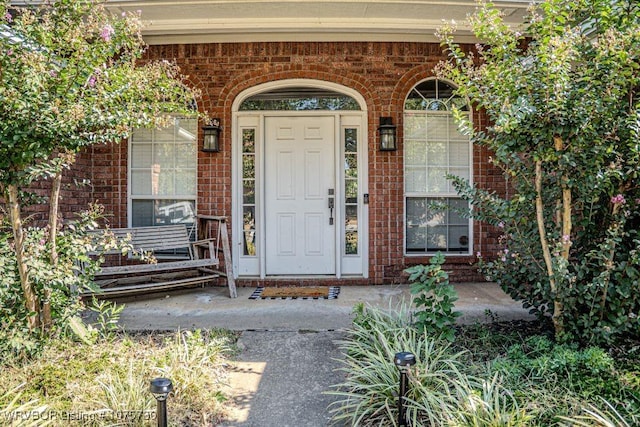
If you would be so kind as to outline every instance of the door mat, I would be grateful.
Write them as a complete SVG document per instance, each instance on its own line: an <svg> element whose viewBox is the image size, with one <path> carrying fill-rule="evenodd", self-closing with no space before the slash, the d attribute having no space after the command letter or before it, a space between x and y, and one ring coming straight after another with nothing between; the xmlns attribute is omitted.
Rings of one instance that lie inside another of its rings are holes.
<svg viewBox="0 0 640 427"><path fill-rule="evenodd" d="M340 287L331 287L322 286L318 287L258 287L248 299L337 299L340 292Z"/></svg>

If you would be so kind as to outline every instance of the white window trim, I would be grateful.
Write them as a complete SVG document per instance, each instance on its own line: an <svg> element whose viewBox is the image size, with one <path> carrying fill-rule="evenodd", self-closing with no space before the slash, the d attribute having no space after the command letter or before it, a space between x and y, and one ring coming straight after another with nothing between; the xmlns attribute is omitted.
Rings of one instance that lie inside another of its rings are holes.
<svg viewBox="0 0 640 427"><path fill-rule="evenodd" d="M194 166L196 173L196 187L193 195L177 194L169 196L145 195L133 195L132 190L132 151L133 145L131 139L133 132L127 141L127 227L133 227L133 201L136 200L173 200L171 199L193 201L194 208L196 213L198 212L197 207L198 180L197 176L198 166L197 142L200 134L196 133L196 138L194 143L196 147L194 161ZM194 218L194 227L197 227L197 218ZM196 132L199 132L199 127L196 125ZM183 117L175 117L177 120ZM155 142L153 138L151 142Z"/></svg>
<svg viewBox="0 0 640 427"><path fill-rule="evenodd" d="M416 192L406 192L406 145L404 143L403 152L403 158L405 162L403 162L403 174L404 178L403 187L403 253L405 257L412 258L416 258L428 256L432 256L440 252L449 257L467 257L473 254L475 241L474 236L474 221L470 217L468 221L469 233L469 244L468 251L464 253L457 252L439 251L407 252L407 198L460 198L459 194L455 192L440 193ZM469 182L473 186L474 178L474 167L473 144L469 138L468 146L469 158ZM415 110L409 110L403 109L403 123L407 112L417 112L436 115L452 114L449 110L445 111L439 110L435 111ZM473 120L473 110L469 104L468 118L471 123ZM411 89L412 90L418 85L428 80L439 80L434 77L417 82ZM453 83L444 79L438 79L441 81L455 88ZM405 99L405 105L410 92L410 91Z"/></svg>

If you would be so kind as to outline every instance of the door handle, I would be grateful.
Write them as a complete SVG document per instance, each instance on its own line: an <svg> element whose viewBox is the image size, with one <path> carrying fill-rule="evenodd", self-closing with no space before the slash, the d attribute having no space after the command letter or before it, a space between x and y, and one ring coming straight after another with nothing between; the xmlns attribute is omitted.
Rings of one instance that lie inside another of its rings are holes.
<svg viewBox="0 0 640 427"><path fill-rule="evenodd" d="M333 215L334 205L334 199L333 197L329 197L328 202L328 207L330 211L329 224L329 225L333 225L334 221Z"/></svg>
<svg viewBox="0 0 640 427"><path fill-rule="evenodd" d="M333 212L335 205L334 193L334 189L329 189L328 192L329 197L328 198L328 207L330 210L329 225L333 225L334 223Z"/></svg>

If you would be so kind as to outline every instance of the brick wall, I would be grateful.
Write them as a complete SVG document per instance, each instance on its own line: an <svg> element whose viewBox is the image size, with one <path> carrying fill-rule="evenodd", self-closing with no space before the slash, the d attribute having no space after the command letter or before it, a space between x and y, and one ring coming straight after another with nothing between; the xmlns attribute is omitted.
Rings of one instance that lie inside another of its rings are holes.
<svg viewBox="0 0 640 427"><path fill-rule="evenodd" d="M402 115L404 101L410 89L421 80L433 76L432 69L444 56L439 45L434 43L334 42L261 42L257 43L226 43L150 46L144 60L166 59L176 61L191 83L202 91L203 97L198 107L210 117L220 117L225 128L222 134L222 151L214 155L198 152L198 213L231 216L231 107L238 94L251 87L271 81L300 78L328 81L349 87L359 92L367 102L369 130L369 190L370 284L402 282L402 270L408 265L427 262L427 257L403 257L403 198ZM113 217L112 226L126 226L127 143L117 145L93 147L85 156L92 166L93 197L105 205ZM474 147L474 181L481 187L504 191L504 184L499 172L488 161L488 154L485 149ZM383 152L377 150L377 130L380 116L391 116L399 131L399 151ZM497 230L477 222L474 226L475 250L489 255L497 251ZM451 271L453 280L465 281L481 279L473 267L474 257L451 257L446 268ZM484 117L476 111L473 122L484 126Z"/></svg>
<svg viewBox="0 0 640 427"><path fill-rule="evenodd" d="M91 179L93 200L105 206L106 221L112 228L127 227L127 162L128 148L126 140L117 144L92 146L88 155L91 160L93 174Z"/></svg>
<svg viewBox="0 0 640 427"><path fill-rule="evenodd" d="M59 200L59 221L66 221L76 219L78 212L85 210L93 200L92 191L90 184L92 173L91 158L84 153L79 155L70 170L64 171ZM22 206L26 226L39 226L43 227L48 224L50 204L51 184L51 179L39 179L28 188L29 192L36 196L33 200L33 204Z"/></svg>

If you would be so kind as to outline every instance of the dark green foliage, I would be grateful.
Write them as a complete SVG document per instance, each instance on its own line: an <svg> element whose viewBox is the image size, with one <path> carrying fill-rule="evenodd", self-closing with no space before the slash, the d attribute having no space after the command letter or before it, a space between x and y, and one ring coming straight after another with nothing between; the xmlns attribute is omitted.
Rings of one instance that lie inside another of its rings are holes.
<svg viewBox="0 0 640 427"><path fill-rule="evenodd" d="M465 114L458 112L457 117L472 136L473 142L490 149L492 165L502 171L507 181L506 192L498 194L473 186L461 179L452 178L455 188L473 207L473 217L500 228L502 249L497 253L484 254L483 273L535 313L552 316L557 340L606 345L640 336L640 177L640 100L638 96L640 83L640 2L624 0L547 0L536 4L523 28L508 27L492 4L482 5L470 19L473 30L483 44L474 59L454 42L450 29L442 30L443 43L448 48L451 60L438 68L440 77L450 79L459 86L457 92L485 111L491 125L477 133Z"/></svg>
<svg viewBox="0 0 640 427"><path fill-rule="evenodd" d="M535 335L527 338L523 342L510 346L505 354L494 359L491 363L491 370L504 376L506 386L518 389L522 399L527 397L526 383L538 389L557 390L560 386L564 395L583 401L596 402L600 399L615 403L617 408L629 417L640 417L640 386L629 382L629 378L638 378L632 371L621 369L608 352L598 347L589 347L581 349L574 345L554 343L549 337Z"/></svg>
<svg viewBox="0 0 640 427"><path fill-rule="evenodd" d="M459 326L454 347L468 350L467 366L477 375L481 376L498 374L503 380L503 385L515 395L521 407L528 407L535 415L536 422L530 425L555 425L556 417L562 415L571 416L580 412L579 408L594 405L601 408L603 398L616 409L631 425L640 422L640 344L632 341L623 346L608 350L594 346L581 348L573 344L559 344L554 341L552 323L548 319L543 322L521 321L481 323Z"/></svg>

